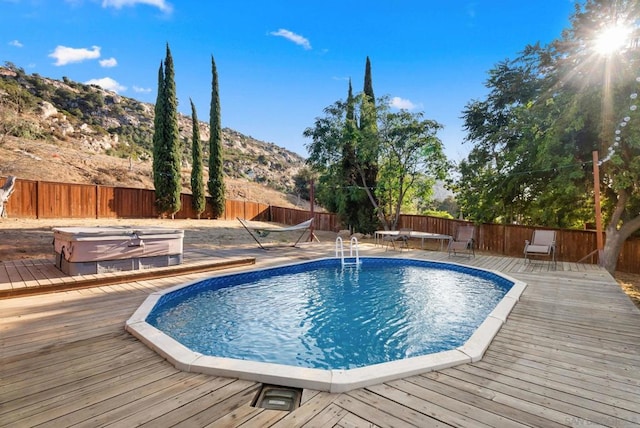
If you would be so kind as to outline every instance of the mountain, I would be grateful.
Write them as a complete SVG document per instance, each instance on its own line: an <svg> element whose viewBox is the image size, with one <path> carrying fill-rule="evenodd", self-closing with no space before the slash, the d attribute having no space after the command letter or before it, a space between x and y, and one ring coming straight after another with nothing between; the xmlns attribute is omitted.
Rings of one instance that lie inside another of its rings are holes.
<svg viewBox="0 0 640 428"><path fill-rule="evenodd" d="M63 77L62 81L27 73L8 62L4 67L0 67L0 160L0 176L14 175L19 178L35 180L86 183L126 187L153 188L151 163L154 106L104 89L98 86L79 83ZM268 203L279 193L294 193L294 176L304 167L304 159L295 153L271 143L260 141L226 127L223 131L224 168L227 198L239 199L245 198ZM179 115L180 138L183 146L183 190L189 193L192 127L191 117ZM205 159L205 182L207 171L209 124L201 122L200 129Z"/></svg>

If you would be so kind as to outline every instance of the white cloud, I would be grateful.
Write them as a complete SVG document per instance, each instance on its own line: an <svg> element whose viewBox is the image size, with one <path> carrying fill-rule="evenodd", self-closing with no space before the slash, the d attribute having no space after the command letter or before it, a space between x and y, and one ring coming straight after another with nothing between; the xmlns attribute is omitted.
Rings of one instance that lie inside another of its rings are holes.
<svg viewBox="0 0 640 428"><path fill-rule="evenodd" d="M390 107L398 109L411 110L415 109L415 108L419 106L415 104L409 100L398 97L393 97L389 102Z"/></svg>
<svg viewBox="0 0 640 428"><path fill-rule="evenodd" d="M153 90L150 88L145 88L139 87L134 85L132 88L134 92L139 93L149 93Z"/></svg>
<svg viewBox="0 0 640 428"><path fill-rule="evenodd" d="M113 79L109 77L106 77L98 79L92 79L84 83L87 84L91 84L99 86L107 90L113 91L117 93L125 91L127 88L121 85Z"/></svg>
<svg viewBox="0 0 640 428"><path fill-rule="evenodd" d="M54 65L59 66L65 65L71 63L75 63L90 59L95 59L100 57L100 47L94 45L91 50L84 48L72 48L58 45L53 52L47 56L56 59Z"/></svg>
<svg viewBox="0 0 640 428"><path fill-rule="evenodd" d="M13 41L9 42L9 45L20 48L24 47L23 46L23 45L20 41L16 40L11 40Z"/></svg>
<svg viewBox="0 0 640 428"><path fill-rule="evenodd" d="M135 6L139 4L142 4L156 7L162 11L166 13L172 13L172 5L164 0L102 0L102 7L106 8L111 7L118 9L128 6Z"/></svg>
<svg viewBox="0 0 640 428"><path fill-rule="evenodd" d="M302 36L285 29L280 29L277 31L271 32L268 34L275 36L282 37L293 42L298 45L302 46L306 50L312 49L311 45L308 39Z"/></svg>
<svg viewBox="0 0 640 428"><path fill-rule="evenodd" d="M108 68L117 66L117 61L116 59L112 57L112 58L100 60L99 63L101 67L103 67Z"/></svg>

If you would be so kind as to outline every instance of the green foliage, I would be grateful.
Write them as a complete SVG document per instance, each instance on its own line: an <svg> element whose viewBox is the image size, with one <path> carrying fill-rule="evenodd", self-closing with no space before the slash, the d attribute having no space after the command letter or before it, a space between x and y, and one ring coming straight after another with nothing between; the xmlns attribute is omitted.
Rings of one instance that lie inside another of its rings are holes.
<svg viewBox="0 0 640 428"><path fill-rule="evenodd" d="M223 155L222 138L221 117L217 68L213 56L211 57L212 77L212 89L210 113L210 129L209 152L209 170L208 189L211 196L214 219L223 215L225 204L225 189L223 171Z"/></svg>
<svg viewBox="0 0 640 428"><path fill-rule="evenodd" d="M374 200L375 196L374 190L377 185L378 165L375 102L372 83L370 59L367 57L366 61L363 93L354 98L351 82L349 79L348 94L346 103L337 103L332 107L325 109L325 113L333 115L333 119L316 121L316 131L306 130L305 135L318 141L326 138L326 143L340 146L337 150L331 149L337 162L330 167L332 177L320 178L320 184L333 191L321 189L318 193L318 198L325 207L333 207L344 225L355 231L366 233L370 233L377 229L379 221L376 210L378 202ZM339 124L337 128L330 122L338 120Z"/></svg>
<svg viewBox="0 0 640 428"><path fill-rule="evenodd" d="M172 56L167 43L164 69L161 63L158 79L158 94L155 108L154 131L154 151L153 168L156 199L156 207L160 213L172 215L180 209L180 194L182 189L181 176L181 147L179 141L179 134L177 118L177 104L175 84L175 75Z"/></svg>
<svg viewBox="0 0 640 428"><path fill-rule="evenodd" d="M452 196L447 196L444 200L436 202L433 206L433 208L423 211L423 214L428 215L440 216L435 214L426 214L429 212L445 212L449 214L453 218L459 217L459 208L456 199Z"/></svg>
<svg viewBox="0 0 640 428"><path fill-rule="evenodd" d="M20 115L31 111L35 108L37 102L36 98L23 88L14 80L0 79L0 144L6 135L29 139L43 138L45 134L38 124L30 120L22 118Z"/></svg>
<svg viewBox="0 0 640 428"><path fill-rule="evenodd" d="M449 219L454 219L450 212L446 211L434 210L427 210L422 213L422 215L424 215L434 217Z"/></svg>
<svg viewBox="0 0 640 428"><path fill-rule="evenodd" d="M443 127L436 121L425 119L423 113L410 113L403 110L393 113L381 109L379 128L380 172L379 172L377 193L379 200L384 201L387 207L384 212L389 216L388 220L395 228L401 211L406 211L409 207L406 201L418 199L425 201L430 199L435 179L443 179L449 167L444 155L442 143L437 137L437 132Z"/></svg>
<svg viewBox="0 0 640 428"><path fill-rule="evenodd" d="M434 179L443 177L448 168L442 145L436 134L441 127L437 122L423 119L423 113L414 114L404 111L393 113L388 111L388 103L382 102L376 110L376 134L371 138L362 138L370 132L351 125L347 117L352 104L339 101L325 109L325 116L317 119L313 128L307 128L303 134L313 140L307 147L310 154L308 163L320 177L318 185L318 198L327 207L337 207L339 212L344 209L343 204L353 202L359 195L355 192L370 193L369 203L378 212L378 218L385 228L394 228L397 224L401 210L409 207L412 197L429 197ZM365 169L372 159L379 166L375 188L365 189L356 181L366 174ZM354 174L345 176L344 159L345 153L355 154L349 163ZM356 114L362 111L362 103L359 108L353 108ZM347 186L344 181L345 177L352 180ZM367 221L363 217L355 221Z"/></svg>
<svg viewBox="0 0 640 428"><path fill-rule="evenodd" d="M294 177L294 192L301 198L306 200L310 200L310 189L311 183L315 178L313 172L308 168L302 168ZM315 197L315 191L314 194Z"/></svg>
<svg viewBox="0 0 640 428"><path fill-rule="evenodd" d="M623 241L640 227L640 135L640 119L635 111L640 86L636 80L640 56L637 44L640 2L611 2L600 0L588 0L577 6L569 29L547 47L527 46L517 60L500 63L491 71L487 86L490 90L486 99L470 103L464 113L467 140L475 145L467 159L460 164L460 179L455 183L463 210L477 221L497 221L561 227L575 227L593 221L593 177L592 152L596 150L603 161L599 168L603 215L608 223L604 262L609 271L613 271ZM626 26L633 31L631 44L625 49L605 55L595 52L594 42L602 30L614 26Z"/></svg>
<svg viewBox="0 0 640 428"><path fill-rule="evenodd" d="M192 201L192 206L199 218L201 213L206 209L206 201L204 185L203 170L203 164L202 145L200 137L199 124L196 108L192 100L190 100L192 113L192 126L193 130L192 139L192 166L191 179Z"/></svg>
<svg viewBox="0 0 640 428"><path fill-rule="evenodd" d="M19 114L33 110L37 105L37 98L35 97L25 89L15 80L0 79L0 107L15 110L15 112Z"/></svg>
<svg viewBox="0 0 640 428"><path fill-rule="evenodd" d="M582 212L568 208L583 204L585 193L576 190L584 187L586 177L584 171L593 145L575 141L594 141L594 134L578 122L567 122L571 110L580 109L583 116L593 109L584 109L563 94L553 93L547 88L553 82L544 74L541 58L547 58L546 52L538 46L528 48L517 60L499 63L491 72L487 85L491 90L486 100L471 102L463 112L467 139L475 144L466 160L459 164L460 178L457 183L458 199L466 216L480 222L518 223L562 227L582 223ZM583 149L577 152L571 146Z"/></svg>
<svg viewBox="0 0 640 428"><path fill-rule="evenodd" d="M137 151L141 153L145 152L149 153L153 151L153 140L154 130L151 128L145 125L136 126L128 124L122 124L118 126L107 130L108 133L117 134L119 135L121 140L129 141L130 142L138 147ZM100 132L101 128L98 128L98 132Z"/></svg>

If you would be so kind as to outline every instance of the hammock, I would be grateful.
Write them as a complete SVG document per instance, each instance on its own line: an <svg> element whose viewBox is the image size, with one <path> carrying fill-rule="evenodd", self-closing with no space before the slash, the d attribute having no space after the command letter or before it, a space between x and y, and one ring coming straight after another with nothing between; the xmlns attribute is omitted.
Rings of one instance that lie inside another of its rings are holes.
<svg viewBox="0 0 640 428"><path fill-rule="evenodd" d="M244 220L237 218L242 225L262 249L266 249L255 235L262 238L266 238L270 233L287 232L302 230L301 234L293 245L290 246L294 247L299 243L307 230L310 230L313 222L313 218L293 226L280 227L266 226Z"/></svg>

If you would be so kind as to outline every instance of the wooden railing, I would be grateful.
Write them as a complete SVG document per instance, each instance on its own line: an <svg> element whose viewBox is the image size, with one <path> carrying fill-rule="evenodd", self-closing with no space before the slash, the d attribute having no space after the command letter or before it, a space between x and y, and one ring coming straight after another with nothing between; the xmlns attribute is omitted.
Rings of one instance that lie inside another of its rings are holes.
<svg viewBox="0 0 640 428"><path fill-rule="evenodd" d="M62 218L157 218L158 214L154 206L155 190L24 180L18 179L7 207L8 217L41 219ZM534 227L515 225L481 224L476 226L476 246L478 250L500 255L519 257L522 253L525 240L531 238ZM251 220L268 221L291 225L300 223L310 218L310 211L275 206L249 201L226 200L224 213L221 219L234 220L238 217ZM557 252L559 260L577 262L596 248L596 231L557 229ZM453 235L458 225L468 223L463 221L416 215L401 215L398 228L409 228L413 230L440 234ZM620 271L640 274L640 238L630 238L625 243L619 257L617 267ZM335 213L314 212L314 229L325 231L337 231L343 228ZM181 210L174 215L176 219L197 218L196 214L191 207L191 194L181 194ZM199 218L212 219L212 212L208 201L207 208ZM7 180L0 177L0 186ZM598 263L594 257L587 262Z"/></svg>

